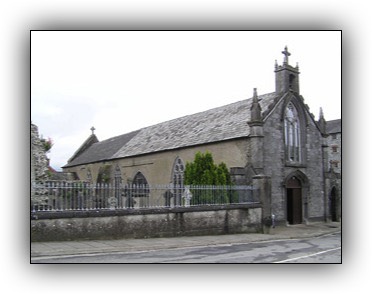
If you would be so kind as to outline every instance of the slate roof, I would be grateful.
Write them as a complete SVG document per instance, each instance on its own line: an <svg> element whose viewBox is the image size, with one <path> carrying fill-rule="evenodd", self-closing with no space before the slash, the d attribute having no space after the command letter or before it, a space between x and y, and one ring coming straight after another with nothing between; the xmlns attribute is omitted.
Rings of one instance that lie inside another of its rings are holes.
<svg viewBox="0 0 372 294"><path fill-rule="evenodd" d="M114 154L123 146L129 142L134 136L138 134L139 130L133 132L122 135L115 137L99 142L92 144L87 150L76 157L71 159L65 167L74 166L87 163L100 161L107 160L111 159Z"/></svg>
<svg viewBox="0 0 372 294"><path fill-rule="evenodd" d="M341 133L341 119L337 119L335 120L327 121L326 127L327 131L328 134L337 133Z"/></svg>
<svg viewBox="0 0 372 294"><path fill-rule="evenodd" d="M250 129L247 123L250 119L250 110L252 98L209 110L175 119L144 128L130 133L115 137L93 144L80 155L70 160L66 167L106 160L110 160L156 152L210 143L249 136ZM276 92L258 96L259 101L262 109L262 113L268 113L272 106L278 99Z"/></svg>
<svg viewBox="0 0 372 294"><path fill-rule="evenodd" d="M92 134L91 136L87 138L87 139L81 146L73 155L69 160L69 162L80 156L82 154L91 146L95 143L99 142L98 137L97 139L96 135Z"/></svg>

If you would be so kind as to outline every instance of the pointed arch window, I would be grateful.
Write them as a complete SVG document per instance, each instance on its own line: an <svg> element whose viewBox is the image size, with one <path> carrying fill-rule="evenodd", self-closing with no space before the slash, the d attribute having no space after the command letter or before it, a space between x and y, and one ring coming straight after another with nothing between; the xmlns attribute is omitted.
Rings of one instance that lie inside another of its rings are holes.
<svg viewBox="0 0 372 294"><path fill-rule="evenodd" d="M144 175L140 172L137 172L133 180L132 186L133 188L133 196L138 197L145 197L149 196L149 189L147 180Z"/></svg>
<svg viewBox="0 0 372 294"><path fill-rule="evenodd" d="M286 160L289 162L301 162L301 146L300 142L301 142L300 122L297 110L293 104L289 103L286 108L285 112L284 125L284 132L286 152Z"/></svg>
<svg viewBox="0 0 372 294"><path fill-rule="evenodd" d="M182 194L184 190L184 174L185 166L181 158L177 157L174 163L173 168L173 177L172 181L174 189L174 196L175 205L181 205L181 200Z"/></svg>
<svg viewBox="0 0 372 294"><path fill-rule="evenodd" d="M114 184L115 198L120 199L121 193L121 191L120 190L122 181L121 172L119 165L116 165L114 175Z"/></svg>

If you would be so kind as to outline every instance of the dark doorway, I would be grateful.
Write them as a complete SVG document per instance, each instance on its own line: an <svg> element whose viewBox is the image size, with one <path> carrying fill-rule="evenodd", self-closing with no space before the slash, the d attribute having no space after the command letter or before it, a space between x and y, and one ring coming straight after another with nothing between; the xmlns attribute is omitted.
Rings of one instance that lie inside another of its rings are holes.
<svg viewBox="0 0 372 294"><path fill-rule="evenodd" d="M334 186L331 191L330 200L331 200L330 207L330 212L332 221L334 222L338 221L337 210L337 194L336 189Z"/></svg>
<svg viewBox="0 0 372 294"><path fill-rule="evenodd" d="M293 177L288 180L286 187L287 195L287 220L289 224L298 224L302 223L302 193L301 182L295 177Z"/></svg>

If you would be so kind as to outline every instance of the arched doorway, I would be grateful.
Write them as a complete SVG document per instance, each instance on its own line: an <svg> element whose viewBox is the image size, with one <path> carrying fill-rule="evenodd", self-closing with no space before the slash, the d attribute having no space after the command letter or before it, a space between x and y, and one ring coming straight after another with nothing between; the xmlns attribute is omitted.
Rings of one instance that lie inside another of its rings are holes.
<svg viewBox="0 0 372 294"><path fill-rule="evenodd" d="M298 224L302 223L303 216L302 215L302 187L301 182L297 177L293 176L288 179L286 183L287 211L287 220L289 224Z"/></svg>

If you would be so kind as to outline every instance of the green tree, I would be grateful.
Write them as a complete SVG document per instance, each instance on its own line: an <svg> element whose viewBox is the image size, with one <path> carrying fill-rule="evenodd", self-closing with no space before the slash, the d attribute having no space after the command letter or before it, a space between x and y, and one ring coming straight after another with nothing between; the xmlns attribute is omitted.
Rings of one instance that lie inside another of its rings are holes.
<svg viewBox="0 0 372 294"><path fill-rule="evenodd" d="M226 164L222 162L218 165L215 164L213 157L211 153L207 151L205 154L198 152L195 155L194 162L186 162L185 175L185 185L231 185L231 181L229 172Z"/></svg>
<svg viewBox="0 0 372 294"><path fill-rule="evenodd" d="M225 163L215 164L211 153L207 151L204 155L200 151L195 154L194 162L187 162L184 175L185 175L184 181L185 185L198 186L202 186L206 188L204 189L201 187L194 187L191 191L193 195L192 204L210 204L225 203L229 202L229 193L227 189L220 186L230 186L232 183L228 169ZM213 188L204 186L219 186Z"/></svg>

